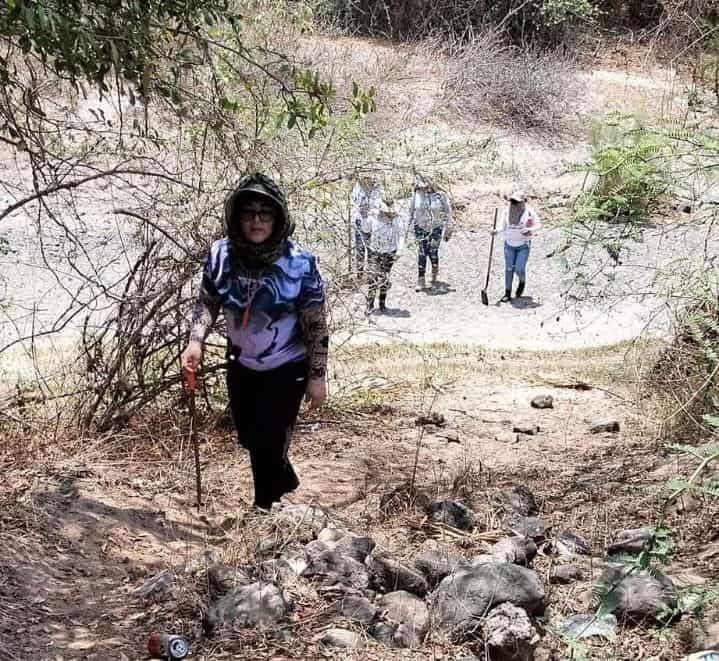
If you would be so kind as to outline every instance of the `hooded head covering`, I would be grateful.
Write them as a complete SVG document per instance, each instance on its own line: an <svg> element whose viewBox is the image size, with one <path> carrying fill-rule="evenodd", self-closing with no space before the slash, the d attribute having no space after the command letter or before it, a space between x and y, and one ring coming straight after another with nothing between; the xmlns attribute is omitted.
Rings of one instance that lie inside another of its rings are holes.
<svg viewBox="0 0 719 661"><path fill-rule="evenodd" d="M283 253L289 237L295 228L290 219L285 195L276 183L268 176L256 172L243 176L225 202L225 223L227 235L232 245L233 256L238 266L250 269L259 269L270 265ZM242 233L239 221L236 217L236 211L246 197L258 197L266 199L276 209L276 217L271 236L264 242L257 244L248 241Z"/></svg>

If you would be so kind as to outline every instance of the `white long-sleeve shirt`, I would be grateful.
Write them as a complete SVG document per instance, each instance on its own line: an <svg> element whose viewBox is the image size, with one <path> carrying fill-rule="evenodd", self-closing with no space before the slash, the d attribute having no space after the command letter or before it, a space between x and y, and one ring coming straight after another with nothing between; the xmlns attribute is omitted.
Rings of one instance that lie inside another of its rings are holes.
<svg viewBox="0 0 719 661"><path fill-rule="evenodd" d="M371 232L372 219L377 213L380 203L384 196L384 191L382 186L378 185L368 186L358 181L354 186L351 193L351 200L353 207L353 217L362 232Z"/></svg>
<svg viewBox="0 0 719 661"><path fill-rule="evenodd" d="M509 224L509 209L505 209L503 213L500 229L507 244L512 247L520 247L530 243L531 239L535 236L542 225L538 214L532 207L526 206L517 224Z"/></svg>
<svg viewBox="0 0 719 661"><path fill-rule="evenodd" d="M371 234L369 241L369 250L378 253L395 253L401 248L404 237L404 224L403 220L399 214L389 218L380 212L372 217Z"/></svg>
<svg viewBox="0 0 719 661"><path fill-rule="evenodd" d="M451 230L453 226L453 216L451 204L448 197L445 193L436 191L428 192L416 190L410 199L409 214L410 223L426 231L431 231L438 227L443 227L447 230Z"/></svg>

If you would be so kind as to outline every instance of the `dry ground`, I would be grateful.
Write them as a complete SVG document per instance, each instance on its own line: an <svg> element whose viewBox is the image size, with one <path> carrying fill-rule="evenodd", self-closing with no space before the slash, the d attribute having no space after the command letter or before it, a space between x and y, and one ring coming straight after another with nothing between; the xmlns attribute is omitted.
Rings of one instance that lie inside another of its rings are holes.
<svg viewBox="0 0 719 661"><path fill-rule="evenodd" d="M495 489L526 484L543 500L541 515L556 533L569 526L587 537L598 559L606 542L623 528L655 524L659 515L658 492L670 473L679 469L652 438L656 426L646 402L638 409L633 390L637 353L628 346L560 353L488 353L472 347L447 345L435 347L355 349L353 373L338 375L336 394L327 410L302 417L291 452L303 482L292 502L316 501L337 510L356 531L368 534L405 559L435 542L471 557L483 551L486 544L468 535L432 541L421 512L409 506L387 516L379 511L379 497L411 478L417 455L416 485L432 494L460 496L480 514L483 529L496 528L488 503ZM168 601L157 604L142 598L137 590L161 570L181 567L205 549L215 548L227 563L240 565L253 561L255 542L270 534L267 520L252 511L249 466L217 404L213 413L204 408L201 432L205 502L199 514L194 509L193 463L188 452L183 405L177 401L177 415L150 414L123 433L103 438L35 438L24 447L14 446L20 438L5 425L3 447L6 487L2 492L2 549L0 553L0 654L3 659L142 659L146 634L156 629L185 633L196 659L333 659L314 645L311 637L328 625L321 596L296 595L290 626L300 637L290 643L275 642L256 632L210 639L201 636L200 617L208 597L203 574L181 574ZM678 546L669 572L687 582L704 582L717 575L716 560L699 560L696 553L719 534L716 503L707 502L688 515L669 514L667 520ZM682 642L674 629L649 631L624 629L615 645L601 645L593 658L677 659ZM564 616L587 609L588 588L599 571L596 560L586 562L589 573L585 583L551 589L540 659L559 659L565 647L551 630ZM427 658L427 653L371 648L356 656L343 653L342 658L374 659ZM623 422L620 434L588 434L588 422L598 416L615 416ZM444 428L414 424L418 414L441 411L448 421ZM437 659L454 659L461 651L431 640L426 647ZM511 427L522 422L540 425L540 434L517 441ZM539 392L555 396L554 409L532 410L528 401ZM536 559L538 571L547 572L556 558L549 553ZM590 390L567 387L582 381ZM26 462L36 452L38 462Z"/></svg>
<svg viewBox="0 0 719 661"><path fill-rule="evenodd" d="M412 292L413 268L409 255L399 264L390 306L410 313L363 320L357 336L365 343L336 346L332 402L325 411L301 418L292 451L303 483L292 501L315 500L342 513L356 531L371 534L382 545L408 559L431 542L447 545L471 557L484 550L484 543L472 536L434 540L420 512L409 506L387 517L379 511L379 498L412 477L416 460L416 484L434 494L462 496L479 514L485 528L496 527L487 502L495 489L526 484L543 500L541 515L557 532L570 526L591 540L596 557L619 529L655 524L661 517L659 491L670 475L690 469L667 457L656 437L660 415L638 391L639 356L626 344L603 346L635 336L651 307L626 308L596 325L592 313L607 315L604 309L587 310L578 326L559 298L558 276L545 256L552 233L546 232L532 257L530 305L482 308L478 300L487 249L488 212L510 186L528 187L549 219L559 220L567 197L577 192L582 177L567 168L587 155L587 145L575 136L520 136L479 123L453 124L437 116L439 75L430 56L355 39L312 42L313 62L325 48L327 61L384 81L378 115L370 120L386 131L405 128L415 144L493 137L497 159L466 164L451 193L467 205L459 233L445 249L447 290L433 298ZM164 569L181 567L207 548L217 549L225 561L237 565L253 561L255 542L269 534L267 520L253 513L248 460L237 447L212 387L213 412L203 405L201 431L205 503L199 515L194 508L193 462L187 447L186 408L180 398L148 413L122 433L80 438L65 430L34 427L30 410L0 416L0 462L6 482L0 493L0 660L143 659L146 635L157 628L186 634L195 659L332 659L312 643L312 635L325 627L322 598L297 595L290 628L299 634L291 643L276 642L256 632L212 639L202 637L200 621L208 590L202 572L179 575L170 601L154 605L137 593L148 579ZM578 109L578 118L611 108L657 110L673 98L676 83L665 70L641 71L612 65L583 75L589 92ZM701 501L692 513L665 515L678 547L668 571L685 582L708 582L718 574L716 560L699 554L719 537L717 502ZM625 628L614 645L604 644L593 650L593 659L678 659L683 645L676 628L648 631ZM588 588L598 568L590 562L585 583L552 589L540 659L561 659L567 649L551 629L566 615L587 610ZM12 230L24 252L3 265L16 296L26 284L46 309L57 303L57 291L38 276L32 236L21 218ZM431 639L422 653L372 648L357 655L343 652L336 659L455 659L461 652ZM623 421L620 434L588 434L589 420L609 414ZM418 414L444 413L448 425L440 429L414 424ZM556 408L540 411L528 407L532 395L553 393ZM541 426L541 434L517 440L512 427L524 422ZM539 555L537 569L546 573L555 557ZM6 164L5 176L22 179L20 167ZM501 289L496 271L490 292L497 299ZM592 385L588 391L565 387L580 381ZM433 119L423 138L418 132L428 118ZM567 351L568 345L597 348Z"/></svg>

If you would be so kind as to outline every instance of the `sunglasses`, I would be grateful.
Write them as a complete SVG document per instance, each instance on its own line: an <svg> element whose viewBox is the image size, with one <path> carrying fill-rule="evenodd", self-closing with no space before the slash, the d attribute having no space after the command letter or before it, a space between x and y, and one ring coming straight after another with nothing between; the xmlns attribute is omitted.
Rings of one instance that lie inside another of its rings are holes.
<svg viewBox="0 0 719 661"><path fill-rule="evenodd" d="M249 208L241 208L237 210L236 215L240 222L249 223L256 217L261 223L266 224L272 223L275 219L275 212L270 209L260 209L260 210Z"/></svg>

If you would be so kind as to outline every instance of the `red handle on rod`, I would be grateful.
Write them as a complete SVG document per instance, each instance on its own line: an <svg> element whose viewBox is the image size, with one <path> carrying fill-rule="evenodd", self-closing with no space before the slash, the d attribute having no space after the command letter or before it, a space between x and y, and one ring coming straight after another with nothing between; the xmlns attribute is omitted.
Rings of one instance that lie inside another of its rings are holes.
<svg viewBox="0 0 719 661"><path fill-rule="evenodd" d="M186 369L185 372L186 384L188 391L193 392L195 391L196 381L196 372Z"/></svg>

